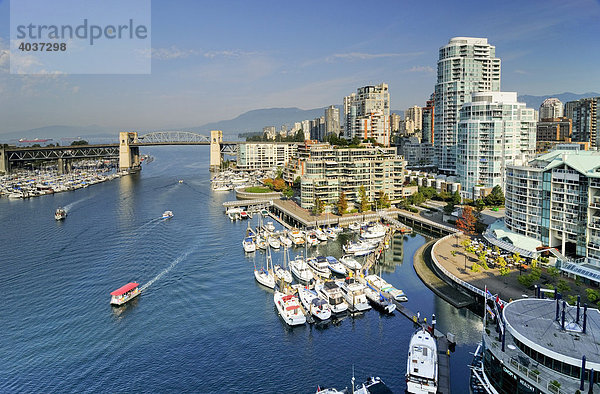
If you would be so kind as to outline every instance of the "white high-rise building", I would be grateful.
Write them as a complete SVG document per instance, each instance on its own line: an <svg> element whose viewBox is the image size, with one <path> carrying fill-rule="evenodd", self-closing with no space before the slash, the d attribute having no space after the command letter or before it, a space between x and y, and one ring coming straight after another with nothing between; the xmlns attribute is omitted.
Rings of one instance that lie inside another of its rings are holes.
<svg viewBox="0 0 600 394"><path fill-rule="evenodd" d="M548 98L541 104L539 112L539 120L550 119L555 119L563 117L563 103L559 99L555 98Z"/></svg>
<svg viewBox="0 0 600 394"><path fill-rule="evenodd" d="M456 167L459 182L461 183L463 196L467 198L473 198L477 194L473 191L476 186L487 188L499 185L505 190L505 179L506 165L524 165L535 155L536 141L536 113L534 109L526 108L526 104L517 102L517 92L480 92L472 94L471 101L463 104L459 117Z"/></svg>
<svg viewBox="0 0 600 394"><path fill-rule="evenodd" d="M462 104L470 98L470 93L482 91L500 91L500 59L495 56L495 46L489 45L486 38L457 37L450 39L448 44L440 48L435 93L434 144L439 171L451 173L456 173L456 149L459 114Z"/></svg>
<svg viewBox="0 0 600 394"><path fill-rule="evenodd" d="M340 115L339 108L337 108L332 104L331 106L325 109L325 136L332 134L339 136L340 132Z"/></svg>
<svg viewBox="0 0 600 394"><path fill-rule="evenodd" d="M357 89L357 93L354 93L344 98L344 110L346 138L352 138L356 137L363 139L374 138L376 142L388 146L390 145L390 136L391 132L390 117L390 98L387 84L383 83L375 86L366 86Z"/></svg>
<svg viewBox="0 0 600 394"><path fill-rule="evenodd" d="M405 111L405 119L409 119L412 120L413 124L413 131L416 130L422 131L422 108L418 106L414 106L409 108Z"/></svg>

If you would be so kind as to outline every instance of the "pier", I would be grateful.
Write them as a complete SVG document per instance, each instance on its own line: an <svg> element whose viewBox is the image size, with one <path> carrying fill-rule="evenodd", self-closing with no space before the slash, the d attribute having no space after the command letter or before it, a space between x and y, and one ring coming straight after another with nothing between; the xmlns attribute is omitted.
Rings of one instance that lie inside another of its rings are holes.
<svg viewBox="0 0 600 394"><path fill-rule="evenodd" d="M460 232L456 228L425 218L417 214L401 210L397 210L393 212L398 215L398 220L402 221L412 227L421 229L430 233L441 236L445 236L450 234L454 234Z"/></svg>

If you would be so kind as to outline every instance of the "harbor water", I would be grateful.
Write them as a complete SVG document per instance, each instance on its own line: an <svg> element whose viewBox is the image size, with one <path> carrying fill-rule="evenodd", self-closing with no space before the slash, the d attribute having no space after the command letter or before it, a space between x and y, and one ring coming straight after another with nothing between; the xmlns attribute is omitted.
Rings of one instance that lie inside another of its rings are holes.
<svg viewBox="0 0 600 394"><path fill-rule="evenodd" d="M410 321L398 313L387 317L373 310L358 316L337 319L326 325L307 325L289 329L277 316L272 292L255 283L253 268L264 264L265 256L261 251L245 256L241 243L247 222L231 222L223 212L223 202L234 199L234 192L212 192L208 167L208 147L159 147L143 149L156 158L142 172L75 191L22 200L0 199L1 238L0 288L3 298L0 309L3 332L0 341L0 392L121 392L314 392L317 387L349 387L353 369L358 383L370 376L379 376L395 392L404 392L408 343L415 328ZM429 318L435 312L439 331L455 333L458 345L451 357L451 385L454 393L468 393L468 364L481 336L481 319L467 309L457 310L433 294L417 277L412 266L414 252L427 241L422 234L395 237L381 264L372 268L409 296L408 308ZM144 293L122 308L111 308L109 292L133 280L141 284ZM308 252L341 257L341 240ZM63 221L54 220L54 212L59 205L66 208L69 216ZM173 210L174 218L166 220L160 218L164 210ZM282 251L272 252L275 264L283 261ZM291 249L291 259L304 249Z"/></svg>

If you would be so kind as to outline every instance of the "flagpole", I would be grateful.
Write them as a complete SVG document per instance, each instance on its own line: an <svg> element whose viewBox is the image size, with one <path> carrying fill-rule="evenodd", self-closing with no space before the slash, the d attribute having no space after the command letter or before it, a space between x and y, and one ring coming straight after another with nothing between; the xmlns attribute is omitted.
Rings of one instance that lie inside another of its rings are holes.
<svg viewBox="0 0 600 394"><path fill-rule="evenodd" d="M484 330L485 330L487 323L487 285L485 285L484 296L484 317L483 326Z"/></svg>

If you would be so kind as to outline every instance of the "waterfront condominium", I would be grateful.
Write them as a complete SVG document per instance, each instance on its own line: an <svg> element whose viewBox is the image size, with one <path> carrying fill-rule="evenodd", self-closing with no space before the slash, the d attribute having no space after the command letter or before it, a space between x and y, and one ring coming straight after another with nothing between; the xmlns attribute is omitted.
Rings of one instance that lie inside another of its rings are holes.
<svg viewBox="0 0 600 394"><path fill-rule="evenodd" d="M506 207L505 226L508 230L539 242L540 245L555 248L567 257L586 263L583 271L578 275L600 283L600 152L581 150L556 150L537 157L524 166L508 165L506 177ZM583 274L593 270L599 275L594 279ZM569 268L563 264L562 270Z"/></svg>
<svg viewBox="0 0 600 394"><path fill-rule="evenodd" d="M440 48L437 68L437 81L435 87L434 145L439 171L449 173L456 173L456 153L457 131L460 109L463 103L468 100L471 93L482 91L500 91L501 64L500 59L495 56L495 47L488 44L487 38L455 37L450 40L448 44Z"/></svg>
<svg viewBox="0 0 600 394"><path fill-rule="evenodd" d="M464 198L474 198L474 187L490 188L500 184L504 190L504 179L506 166L510 164L524 165L535 154L536 140L536 113L534 109L526 108L526 104L517 102L517 92L478 92L471 95L472 99L463 105L460 111L458 130L456 167L458 179L462 186L462 192Z"/></svg>
<svg viewBox="0 0 600 394"><path fill-rule="evenodd" d="M600 97L594 97L590 98L584 98L576 101L572 101L565 103L565 116L572 119L572 142L588 142L592 148L598 149L600 146L600 135L597 134L600 132L600 113L599 111Z"/></svg>
<svg viewBox="0 0 600 394"><path fill-rule="evenodd" d="M373 138L376 142L389 147L391 130L390 121L390 97L387 83L382 83L375 86L365 86L357 89L357 92L345 97L344 100L344 117L346 138L351 139L358 136L361 140Z"/></svg>
<svg viewBox="0 0 600 394"><path fill-rule="evenodd" d="M237 168L243 170L267 169L286 165L290 159L295 154L297 147L297 143L263 142L247 142L239 144L239 148L237 162Z"/></svg>
<svg viewBox="0 0 600 394"><path fill-rule="evenodd" d="M370 201L376 200L380 191L387 194L391 203L398 203L403 196L404 170L404 161L402 157L397 155L395 148L386 148L365 144L358 148L349 148L334 146L327 143L313 143L307 141L298 146L297 155L291 160L284 174L288 183L300 175L301 181L301 206L308 209L312 208L317 197L326 204L326 209L331 211L337 202L341 193L344 192L351 208L353 204L358 205L359 199L359 189L363 185Z"/></svg>

